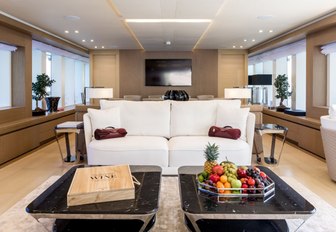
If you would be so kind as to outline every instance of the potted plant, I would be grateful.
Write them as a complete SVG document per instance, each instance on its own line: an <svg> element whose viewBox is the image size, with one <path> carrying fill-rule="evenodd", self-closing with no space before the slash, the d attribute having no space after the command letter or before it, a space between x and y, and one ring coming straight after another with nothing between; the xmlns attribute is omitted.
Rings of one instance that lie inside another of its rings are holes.
<svg viewBox="0 0 336 232"><path fill-rule="evenodd" d="M277 111L281 111L282 112L286 109L290 109L284 105L283 102L286 99L291 96L292 92L289 92L289 88L290 86L288 80L288 76L287 78L286 74L282 74L284 75L278 75L275 80L274 85L275 86L277 95L275 97L279 99L280 99L280 103L278 107L277 106Z"/></svg>
<svg viewBox="0 0 336 232"><path fill-rule="evenodd" d="M33 116L42 115L44 115L46 111L38 107L38 101L43 99L44 98L49 95L46 90L46 87L51 87L55 80L50 79L50 77L44 73L43 73L39 75L37 75L36 79L37 79L35 83L33 81L32 86L32 91L33 93L32 97L36 102L36 107L34 111L33 112Z"/></svg>

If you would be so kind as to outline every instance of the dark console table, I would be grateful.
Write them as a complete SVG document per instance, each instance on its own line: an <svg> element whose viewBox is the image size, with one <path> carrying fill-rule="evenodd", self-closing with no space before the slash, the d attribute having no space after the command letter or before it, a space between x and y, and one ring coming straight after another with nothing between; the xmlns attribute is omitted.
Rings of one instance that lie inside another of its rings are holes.
<svg viewBox="0 0 336 232"><path fill-rule="evenodd" d="M190 166L185 166L178 169L181 205L184 212L186 225L192 231L220 231L220 228L227 228L230 232L241 231L256 231L260 232L287 231L289 230L285 219L299 219L302 225L315 211L314 205L312 205L268 168L260 166L260 170L265 172L275 183L275 195L264 203L264 199L257 198L248 200L241 198L229 200L226 202L219 202L210 197L206 196L198 191L196 179L196 174L202 171L204 167Z"/></svg>
<svg viewBox="0 0 336 232"><path fill-rule="evenodd" d="M67 193L73 178L76 169L84 166L76 166L71 169L32 202L27 206L26 211L32 215L35 219L44 218L54 218L56 219L53 231L144 231L148 231L154 225L156 214L158 207L161 177L161 168L157 166L130 166L132 174L141 184L140 186L135 185L135 199L129 200L116 201L67 207Z"/></svg>

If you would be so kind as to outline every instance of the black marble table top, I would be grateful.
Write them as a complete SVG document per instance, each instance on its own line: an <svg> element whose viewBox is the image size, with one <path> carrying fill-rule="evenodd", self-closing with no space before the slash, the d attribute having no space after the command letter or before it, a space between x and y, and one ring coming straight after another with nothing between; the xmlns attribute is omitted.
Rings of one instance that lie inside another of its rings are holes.
<svg viewBox="0 0 336 232"><path fill-rule="evenodd" d="M184 212L192 214L200 214L204 215L209 214L222 214L234 216L235 215L265 215L265 217L273 218L272 215L280 215L279 220L282 215L293 215L293 218L307 215L308 217L315 212L315 207L305 199L268 168L259 165L260 170L265 172L275 183L275 195L271 198L264 202L264 199L260 199L258 198L246 200L238 199L225 202L218 202L198 192L196 180L196 174L202 171L203 167L191 167L186 166L178 168L181 202Z"/></svg>
<svg viewBox="0 0 336 232"><path fill-rule="evenodd" d="M32 202L26 207L26 211L31 214L46 215L49 217L54 217L51 215L64 215L79 214L83 215L98 214L102 215L113 214L132 214L136 215L143 214L152 214L157 212L158 208L159 197L161 177L161 168L157 166L130 166L132 174L141 184L140 186L135 185L135 199L129 200L114 201L108 202L75 206L67 207L67 193L73 178L76 169L84 166L76 166L72 168L52 185Z"/></svg>

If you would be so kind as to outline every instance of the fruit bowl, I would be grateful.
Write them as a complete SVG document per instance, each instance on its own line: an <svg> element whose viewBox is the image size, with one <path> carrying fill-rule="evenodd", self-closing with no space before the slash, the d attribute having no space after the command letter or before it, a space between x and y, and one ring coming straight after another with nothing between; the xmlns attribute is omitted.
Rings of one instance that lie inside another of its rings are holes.
<svg viewBox="0 0 336 232"><path fill-rule="evenodd" d="M255 187L251 188L252 187L246 188L218 188L212 185L202 182L200 182L198 177L199 177L200 173L196 175L196 180L199 192L200 193L210 197L217 197L217 201L221 202L223 201L227 201L231 199L247 199L263 198L265 202L275 195L275 184L273 180L267 176L266 178L265 176L267 183L268 181L268 185L262 188Z"/></svg>

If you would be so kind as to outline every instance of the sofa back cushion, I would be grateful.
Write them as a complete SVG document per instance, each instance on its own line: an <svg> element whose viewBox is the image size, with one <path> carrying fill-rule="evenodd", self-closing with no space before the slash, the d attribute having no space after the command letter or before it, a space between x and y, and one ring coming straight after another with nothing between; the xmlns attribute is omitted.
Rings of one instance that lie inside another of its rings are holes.
<svg viewBox="0 0 336 232"><path fill-rule="evenodd" d="M222 106L219 106L217 110L216 124L215 125L219 127L232 126L230 127L240 129L241 133L240 139L246 141L246 130L247 120L250 108L230 108Z"/></svg>
<svg viewBox="0 0 336 232"><path fill-rule="evenodd" d="M91 121L92 131L92 136L94 136L94 133L96 129L103 129L107 127L112 127L119 128L121 124L120 115L120 111L119 107L113 107L113 108L102 110L88 108L88 113L90 117Z"/></svg>
<svg viewBox="0 0 336 232"><path fill-rule="evenodd" d="M171 137L178 136L183 136L188 135L195 136L204 135L208 135L209 128L216 124L217 107L220 106L231 108L240 108L240 100L211 100L209 101L190 101L184 102L172 101L171 116Z"/></svg>
<svg viewBox="0 0 336 232"><path fill-rule="evenodd" d="M120 107L120 115L121 127L126 129L129 135L139 135L156 136L160 136L168 138L170 137L170 102L164 101L136 101L114 100L116 101L101 100L100 103L101 109L106 109L116 107Z"/></svg>

